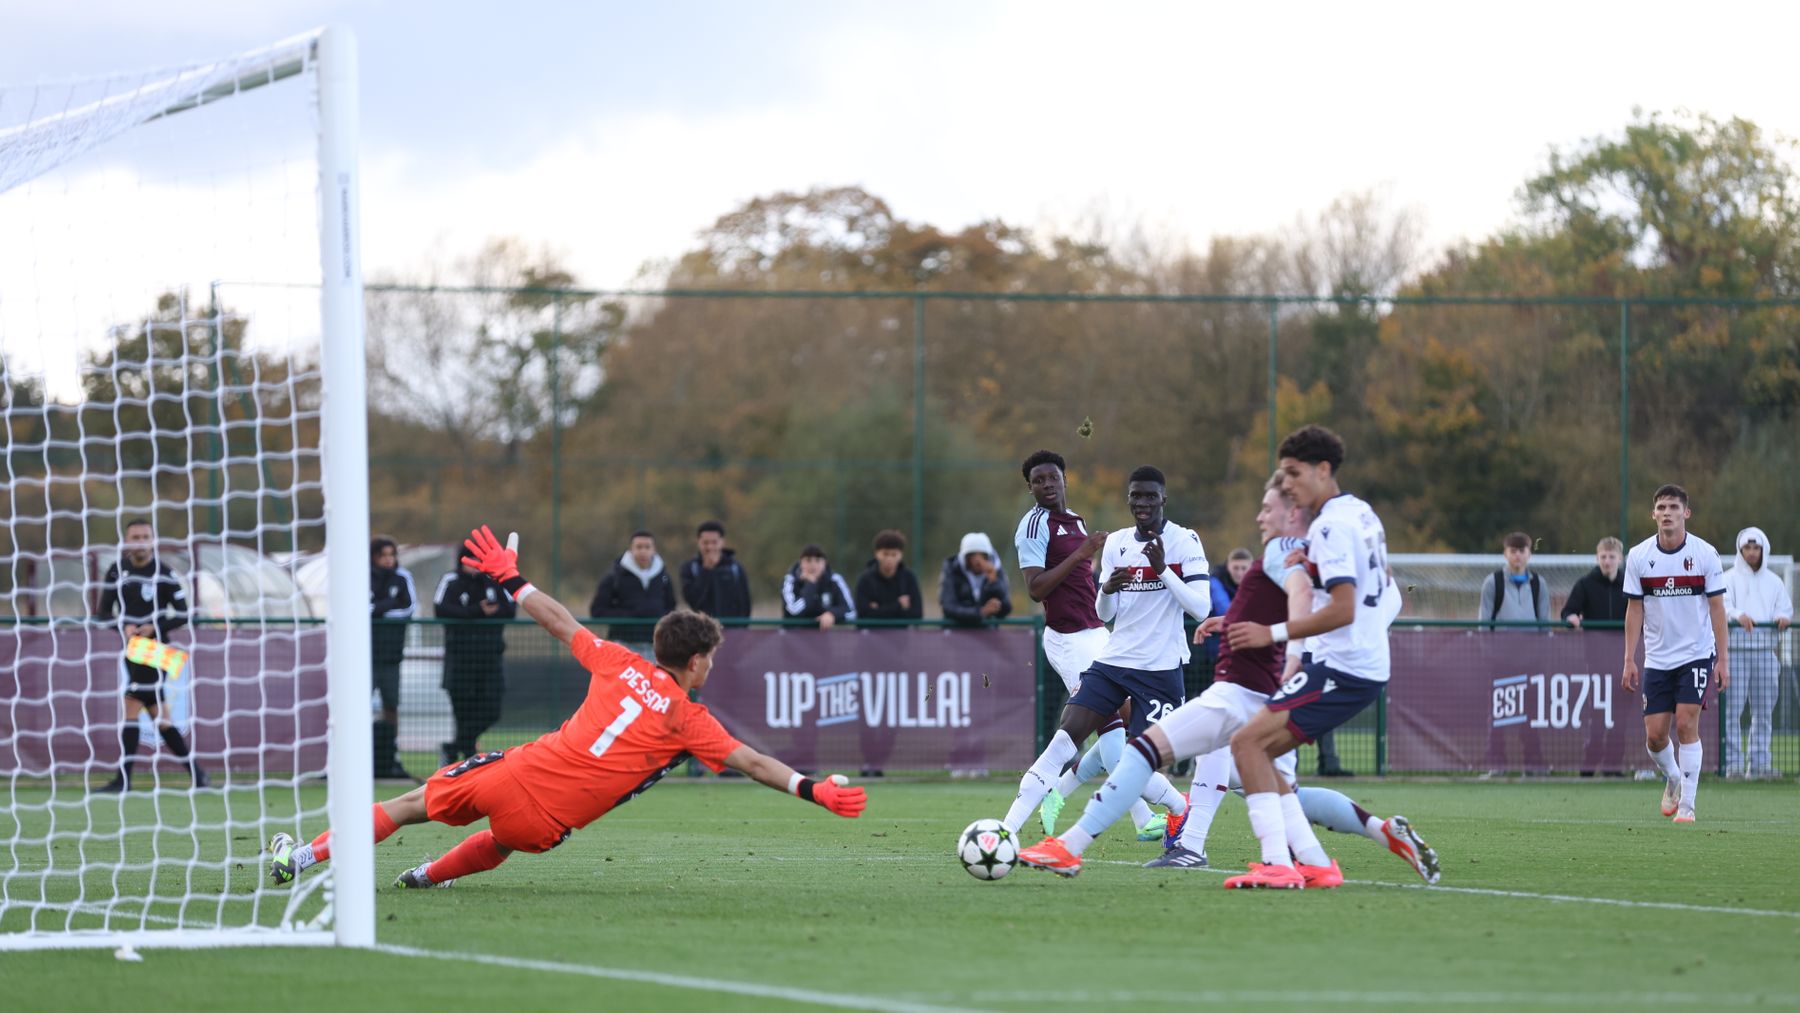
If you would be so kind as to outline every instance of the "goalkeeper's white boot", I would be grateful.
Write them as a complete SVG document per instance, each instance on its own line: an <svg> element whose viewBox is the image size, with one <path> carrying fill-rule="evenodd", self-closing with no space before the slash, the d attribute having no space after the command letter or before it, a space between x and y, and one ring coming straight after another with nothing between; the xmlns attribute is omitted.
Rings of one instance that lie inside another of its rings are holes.
<svg viewBox="0 0 1800 1013"><path fill-rule="evenodd" d="M268 849L271 856L269 871L270 878L279 886L292 882L299 872L293 861L293 854L296 844L295 840L284 832L277 832L271 840Z"/></svg>
<svg viewBox="0 0 1800 1013"><path fill-rule="evenodd" d="M430 863L429 861L401 873L394 882L394 886L399 888L414 889L449 888L455 883L454 879L438 882L434 882L428 878L426 871Z"/></svg>

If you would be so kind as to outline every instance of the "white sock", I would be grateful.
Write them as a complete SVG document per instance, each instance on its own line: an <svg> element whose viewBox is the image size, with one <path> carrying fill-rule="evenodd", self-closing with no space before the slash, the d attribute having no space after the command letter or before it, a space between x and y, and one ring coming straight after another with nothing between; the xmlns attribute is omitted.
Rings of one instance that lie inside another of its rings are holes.
<svg viewBox="0 0 1800 1013"><path fill-rule="evenodd" d="M1252 829L1260 844L1263 864L1292 866L1279 796L1273 792L1263 792L1246 795Z"/></svg>
<svg viewBox="0 0 1800 1013"><path fill-rule="evenodd" d="M1673 780L1681 777L1681 770L1677 763L1676 752L1672 739L1660 752L1648 750L1650 756L1667 779Z"/></svg>
<svg viewBox="0 0 1800 1013"><path fill-rule="evenodd" d="M1097 744L1084 753L1077 765L1066 771L1056 787L1066 799L1082 784L1099 777L1105 772L1105 768L1100 748Z"/></svg>
<svg viewBox="0 0 1800 1013"><path fill-rule="evenodd" d="M1166 776L1159 772L1153 772L1144 790L1143 800L1150 804L1166 806L1174 815L1183 815L1187 810L1188 804L1179 791L1175 789Z"/></svg>
<svg viewBox="0 0 1800 1013"><path fill-rule="evenodd" d="M1291 792L1279 795L1279 802L1288 843L1300 863L1311 866L1326 866L1331 863L1312 829L1297 795Z"/></svg>
<svg viewBox="0 0 1800 1013"><path fill-rule="evenodd" d="M296 874L317 863L311 843L309 843L298 847L293 851L291 858Z"/></svg>
<svg viewBox="0 0 1800 1013"><path fill-rule="evenodd" d="M1144 827L1155 815L1148 805L1141 798L1133 801L1130 808L1130 816L1134 827Z"/></svg>
<svg viewBox="0 0 1800 1013"><path fill-rule="evenodd" d="M1197 854L1204 853L1207 838L1218 808L1227 792L1233 761L1226 747L1197 759L1193 780L1188 798L1189 804L1178 845Z"/></svg>
<svg viewBox="0 0 1800 1013"><path fill-rule="evenodd" d="M1092 835L1077 825L1061 834L1059 838L1072 855L1080 857L1093 840Z"/></svg>
<svg viewBox="0 0 1800 1013"><path fill-rule="evenodd" d="M1703 761L1703 744L1699 740L1692 743L1680 744L1678 748L1682 782L1680 798L1680 808L1690 810L1694 807L1698 783Z"/></svg>
<svg viewBox="0 0 1800 1013"><path fill-rule="evenodd" d="M1017 795L1002 823L1015 834L1036 808L1059 777L1061 769L1076 757L1077 749L1067 733L1059 729L1044 751L1022 777Z"/></svg>

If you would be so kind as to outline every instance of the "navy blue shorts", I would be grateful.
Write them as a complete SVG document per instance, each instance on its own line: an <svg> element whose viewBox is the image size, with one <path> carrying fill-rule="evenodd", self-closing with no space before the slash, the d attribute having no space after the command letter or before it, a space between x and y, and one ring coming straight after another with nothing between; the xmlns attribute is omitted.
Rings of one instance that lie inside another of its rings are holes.
<svg viewBox="0 0 1800 1013"><path fill-rule="evenodd" d="M1148 725L1185 702L1185 686L1181 668L1158 671L1142 671L1096 662L1081 675L1079 687L1069 703L1109 716L1114 715L1128 697L1133 703L1127 734L1135 737L1145 731Z"/></svg>
<svg viewBox="0 0 1800 1013"><path fill-rule="evenodd" d="M1338 727L1365 709L1380 695L1386 684L1350 675L1313 661L1309 653L1298 672L1284 683L1266 705L1271 711L1286 712L1289 730L1302 742L1314 742L1317 737Z"/></svg>
<svg viewBox="0 0 1800 1013"><path fill-rule="evenodd" d="M1690 662L1672 669L1643 669L1644 714L1673 713L1678 704L1700 705L1704 710L1706 691L1711 682L1715 659L1709 658Z"/></svg>

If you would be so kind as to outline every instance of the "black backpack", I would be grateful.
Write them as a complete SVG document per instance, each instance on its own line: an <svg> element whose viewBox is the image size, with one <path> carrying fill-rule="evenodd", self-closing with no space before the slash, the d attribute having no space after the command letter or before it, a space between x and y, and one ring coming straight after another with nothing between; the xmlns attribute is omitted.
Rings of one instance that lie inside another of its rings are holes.
<svg viewBox="0 0 1800 1013"><path fill-rule="evenodd" d="M1493 573L1494 586L1492 598L1493 603L1489 621L1495 621L1502 604L1507 574L1503 567ZM1535 619L1540 610L1541 592L1541 583L1537 572L1529 572L1533 606L1533 618Z"/></svg>

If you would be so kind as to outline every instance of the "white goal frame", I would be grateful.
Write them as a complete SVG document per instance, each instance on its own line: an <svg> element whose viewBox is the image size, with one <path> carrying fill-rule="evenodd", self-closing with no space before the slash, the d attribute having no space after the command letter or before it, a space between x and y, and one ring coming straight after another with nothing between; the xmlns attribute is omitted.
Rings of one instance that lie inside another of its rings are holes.
<svg viewBox="0 0 1800 1013"><path fill-rule="evenodd" d="M183 96L137 122L175 115L304 73L309 59L315 63L317 94L323 408L321 426L330 609L326 635L328 682L328 814L333 832L331 864L299 889L281 926L217 928L0 933L0 950L161 947L188 948L285 945L370 947L375 944L372 739L369 717L371 694L371 636L366 579L369 521L364 294L361 254L357 47L349 30L334 25L264 49L267 59L234 79ZM302 927L290 923L298 901L322 886L328 911ZM87 108L61 112L18 128L27 133L88 112L105 112L106 100ZM328 915L332 931L319 927Z"/></svg>

